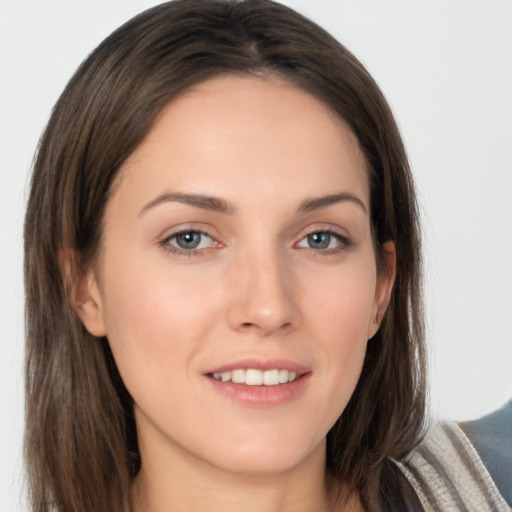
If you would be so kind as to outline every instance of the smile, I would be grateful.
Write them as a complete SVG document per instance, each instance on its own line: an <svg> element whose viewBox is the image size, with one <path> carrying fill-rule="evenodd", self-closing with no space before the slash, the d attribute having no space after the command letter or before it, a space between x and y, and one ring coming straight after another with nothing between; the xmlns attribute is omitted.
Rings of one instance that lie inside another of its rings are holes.
<svg viewBox="0 0 512 512"><path fill-rule="evenodd" d="M210 375L216 380L223 382L231 382L237 384L244 384L248 386L276 386L280 384L284 384L295 381L299 376L297 372L284 369L272 369L263 371L258 369L235 369L231 371L217 372Z"/></svg>

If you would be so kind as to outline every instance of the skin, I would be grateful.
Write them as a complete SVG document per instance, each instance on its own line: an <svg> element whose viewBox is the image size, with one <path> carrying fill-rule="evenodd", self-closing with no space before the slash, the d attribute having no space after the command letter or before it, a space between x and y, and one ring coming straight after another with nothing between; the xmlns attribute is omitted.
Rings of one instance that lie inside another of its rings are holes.
<svg viewBox="0 0 512 512"><path fill-rule="evenodd" d="M123 379L134 400L142 464L134 489L135 506L150 512L210 510L307 511L333 508L332 488L325 478L325 436L351 397L360 374L368 340L375 334L388 302L394 277L394 244L385 244L385 272L377 273L370 226L369 190L366 165L355 135L316 98L281 80L226 76L205 81L169 103L141 144L124 164L106 208L102 245L98 261L82 283L76 309L88 330L96 336L107 336ZM204 372L246 357L289 360L309 368L309 379L303 394L277 407L251 407L229 399L217 392ZM226 211L216 211L161 195L179 194L212 196L223 201ZM176 232L204 232L199 249L179 249ZM311 247L309 234L332 232L328 248ZM334 202L300 209L306 201L342 193ZM343 509L358 510L361 504L355 495Z"/></svg>

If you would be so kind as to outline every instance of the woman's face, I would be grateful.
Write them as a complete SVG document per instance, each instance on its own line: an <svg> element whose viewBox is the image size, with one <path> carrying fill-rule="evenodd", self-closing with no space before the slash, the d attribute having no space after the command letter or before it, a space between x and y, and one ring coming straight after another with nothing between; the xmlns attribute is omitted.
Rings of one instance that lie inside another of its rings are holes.
<svg viewBox="0 0 512 512"><path fill-rule="evenodd" d="M124 165L106 208L102 246L95 273L88 274L89 299L78 311L91 333L107 336L124 383L133 397L143 465L182 461L192 464L208 464L231 472L264 473L283 471L303 463L316 453L323 457L326 433L345 408L359 378L368 340L375 333L389 296L394 265L392 244L386 245L390 273L377 275L370 225L369 189L365 162L354 134L317 99L280 80L230 76L212 79L189 90L164 108L150 132Z"/></svg>

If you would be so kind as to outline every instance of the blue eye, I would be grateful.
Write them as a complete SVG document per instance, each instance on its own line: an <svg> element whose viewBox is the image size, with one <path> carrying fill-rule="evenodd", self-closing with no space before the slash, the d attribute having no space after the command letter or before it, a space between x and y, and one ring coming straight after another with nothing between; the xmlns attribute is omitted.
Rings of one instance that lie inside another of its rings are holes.
<svg viewBox="0 0 512 512"><path fill-rule="evenodd" d="M184 232L177 233L168 238L164 241L167 245L180 250L188 251L204 249L214 245L214 241L208 234L198 231L182 231Z"/></svg>
<svg viewBox="0 0 512 512"><path fill-rule="evenodd" d="M338 234L328 231L317 231L307 235L299 242L298 247L319 250L327 250L343 248L348 244L348 240Z"/></svg>
<svg viewBox="0 0 512 512"><path fill-rule="evenodd" d="M324 249L329 248L331 241L331 234L323 232L319 232L317 233L312 233L306 237L309 247L316 249Z"/></svg>

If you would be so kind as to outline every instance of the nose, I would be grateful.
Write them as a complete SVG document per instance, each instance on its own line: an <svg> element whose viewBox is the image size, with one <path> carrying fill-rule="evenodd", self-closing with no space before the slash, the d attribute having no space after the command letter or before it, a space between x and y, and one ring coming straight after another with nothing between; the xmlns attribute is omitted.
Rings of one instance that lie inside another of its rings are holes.
<svg viewBox="0 0 512 512"><path fill-rule="evenodd" d="M293 284L293 277L290 270L276 251L268 250L244 259L237 263L233 276L234 290L233 299L229 307L228 320L231 327L235 330L243 332L254 332L261 336L266 336L276 333L288 332L298 327L301 321L301 317Z"/></svg>

